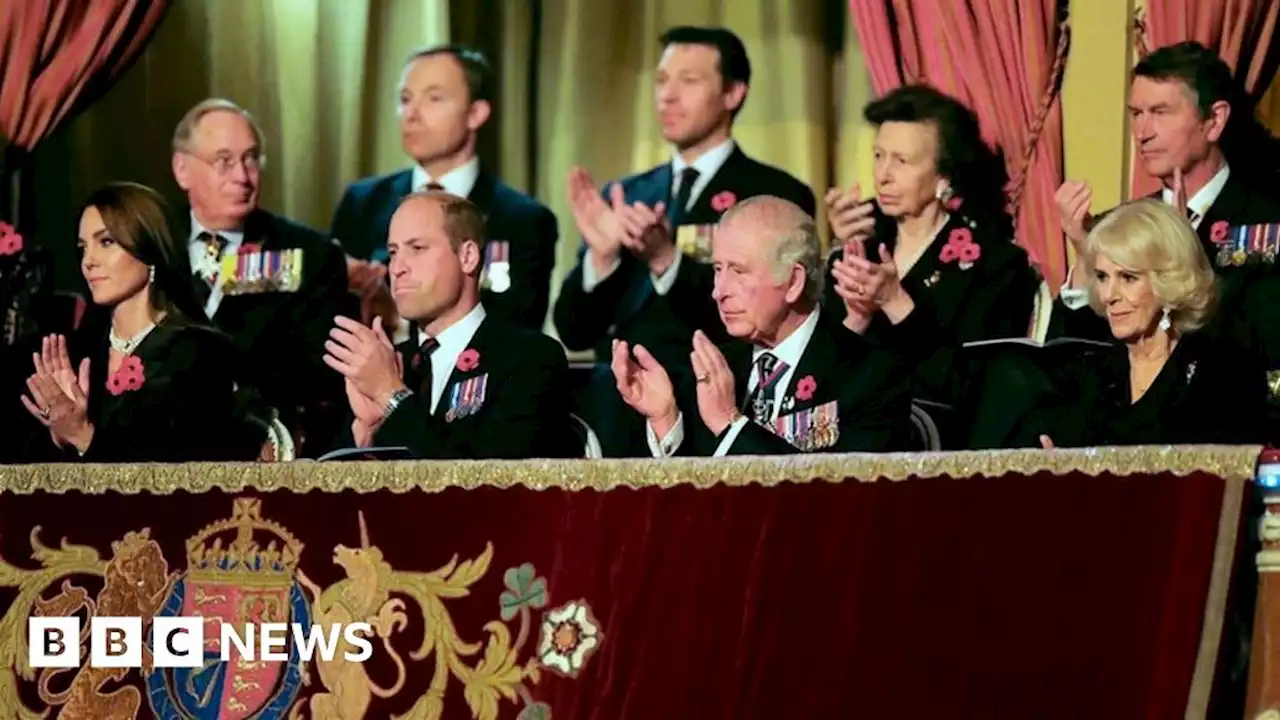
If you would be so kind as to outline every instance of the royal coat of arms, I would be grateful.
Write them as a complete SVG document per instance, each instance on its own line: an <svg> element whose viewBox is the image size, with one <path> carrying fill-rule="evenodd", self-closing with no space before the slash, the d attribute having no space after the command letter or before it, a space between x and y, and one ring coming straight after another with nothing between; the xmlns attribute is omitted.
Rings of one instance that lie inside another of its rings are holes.
<svg viewBox="0 0 1280 720"><path fill-rule="evenodd" d="M147 677L149 699L156 716L164 720L232 720L285 718L302 685L302 662L289 634L285 634L287 661L267 661L258 656L262 627L266 623L297 623L310 626L310 612L305 596L295 577L303 545L283 527L261 518L258 499L237 499L231 518L209 525L187 543L187 572L177 580L158 616L184 615L204 618L204 664L198 668L160 668ZM252 645L255 653L248 659L230 638L225 649L220 634L224 623L236 628L240 639Z"/></svg>
<svg viewBox="0 0 1280 720"><path fill-rule="evenodd" d="M205 527L186 542L186 570L173 573L149 528L126 533L104 561L96 548L63 542L56 549L40 543L38 526L31 531L32 557L41 567L24 569L0 560L0 589L17 595L0 617L0 719L40 720L54 714L62 720L136 720L139 716L175 720L344 720L371 717L373 702L384 701L407 709L396 720L437 720L445 711L449 685L461 684L463 701L475 720L495 720L515 714L515 720L550 720L551 708L533 695L544 671L574 680L604 640L603 628L584 598L550 608L548 583L528 563L506 570L497 604L499 618L483 624L484 639L468 642L449 616L448 603L468 597L472 586L487 574L495 551L491 544L469 561L455 557L431 572L394 569L372 541L362 513L358 511L359 545L335 545L331 560L346 576L325 588L310 580L300 566L303 544L284 527L263 517L259 498L235 498L230 517ZM35 669L28 662L27 616L140 617L148 640L155 617L204 617L203 664L192 668L155 667L153 644L142 646L142 669L81 667ZM386 654L398 671L387 687L374 682L360 662L344 659L352 644L344 637L331 658L313 657L307 663L290 633L280 662L261 660L260 627L269 622L329 631L339 625L367 623L376 654ZM407 673L416 663L431 663L427 687L407 690ZM426 625L422 638L403 638L410 612ZM19 690L20 683L32 683L43 706L30 707ZM254 627L254 659L246 658L237 643L248 641L248 626ZM240 629L227 649L220 641L223 622ZM71 577L101 580L96 596Z"/></svg>

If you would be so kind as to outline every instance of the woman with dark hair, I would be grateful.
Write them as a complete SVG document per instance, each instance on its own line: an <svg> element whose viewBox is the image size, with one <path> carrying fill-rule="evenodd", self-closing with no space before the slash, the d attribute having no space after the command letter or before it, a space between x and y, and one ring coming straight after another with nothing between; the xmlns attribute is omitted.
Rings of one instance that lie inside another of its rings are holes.
<svg viewBox="0 0 1280 720"><path fill-rule="evenodd" d="M26 381L30 396L21 398L26 409L47 428L59 451L92 462L173 462L254 458L253 445L235 409L234 348L227 337L199 322L203 315L194 295L187 253L172 240L164 200L152 189L132 183L115 183L93 192L81 213L78 244L82 269L94 304L110 312L110 327L88 343L78 367L72 364L65 336L45 336L40 352L34 355L35 373Z"/></svg>
<svg viewBox="0 0 1280 720"><path fill-rule="evenodd" d="M961 103L928 86L908 86L896 90L866 106L865 119L875 126L875 198L862 199L856 185L848 195L833 189L826 198L837 247L829 263L824 310L853 331L899 345L910 344L912 357L922 358L916 367L915 398L946 403L953 401L948 381L949 357L934 357L929 347L947 348L966 342L1027 335L1039 280L1024 250L1013 243L1013 222L1006 209L1006 172L1001 157L983 142L976 116Z"/></svg>

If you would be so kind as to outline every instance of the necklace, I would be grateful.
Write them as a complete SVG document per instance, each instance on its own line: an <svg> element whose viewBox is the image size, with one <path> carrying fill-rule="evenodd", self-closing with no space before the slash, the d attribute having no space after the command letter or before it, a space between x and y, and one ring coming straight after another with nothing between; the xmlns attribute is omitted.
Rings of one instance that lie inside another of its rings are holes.
<svg viewBox="0 0 1280 720"><path fill-rule="evenodd" d="M127 339L121 338L116 334L114 327L110 328L109 339L112 348L123 355L131 355L142 341L156 326L155 322L151 323L138 333Z"/></svg>

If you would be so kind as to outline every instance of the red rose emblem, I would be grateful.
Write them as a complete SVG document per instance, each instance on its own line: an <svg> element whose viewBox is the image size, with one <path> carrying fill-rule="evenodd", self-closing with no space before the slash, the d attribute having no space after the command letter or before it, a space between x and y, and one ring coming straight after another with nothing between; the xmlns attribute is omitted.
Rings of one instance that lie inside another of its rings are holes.
<svg viewBox="0 0 1280 720"><path fill-rule="evenodd" d="M460 354L455 367L461 372L469 372L478 367L480 360L480 355L476 349L469 348Z"/></svg>
<svg viewBox="0 0 1280 720"><path fill-rule="evenodd" d="M816 381L812 375L807 375L798 382L796 387L795 396L799 401L808 401L812 399L817 386Z"/></svg>
<svg viewBox="0 0 1280 720"><path fill-rule="evenodd" d="M730 191L722 191L711 198L711 205L714 211L722 213L733 207L737 201L735 194Z"/></svg>
<svg viewBox="0 0 1280 720"><path fill-rule="evenodd" d="M22 250L24 245L24 241L22 235L18 233L14 227L8 223L0 222L0 256L10 256L16 254Z"/></svg>
<svg viewBox="0 0 1280 720"><path fill-rule="evenodd" d="M1227 221L1217 221L1211 226L1210 233L1210 238L1213 243L1218 244L1224 244L1228 239L1229 227Z"/></svg>

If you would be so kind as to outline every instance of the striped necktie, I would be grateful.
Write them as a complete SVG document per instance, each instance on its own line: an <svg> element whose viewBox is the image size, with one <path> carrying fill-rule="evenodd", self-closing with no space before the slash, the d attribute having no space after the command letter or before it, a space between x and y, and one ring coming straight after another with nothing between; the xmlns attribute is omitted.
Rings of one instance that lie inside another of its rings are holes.
<svg viewBox="0 0 1280 720"><path fill-rule="evenodd" d="M757 384L751 398L750 405L755 423L767 425L772 421L777 385L780 379L786 371L788 367L787 363L778 360L776 356L766 351L756 360L757 378Z"/></svg>

